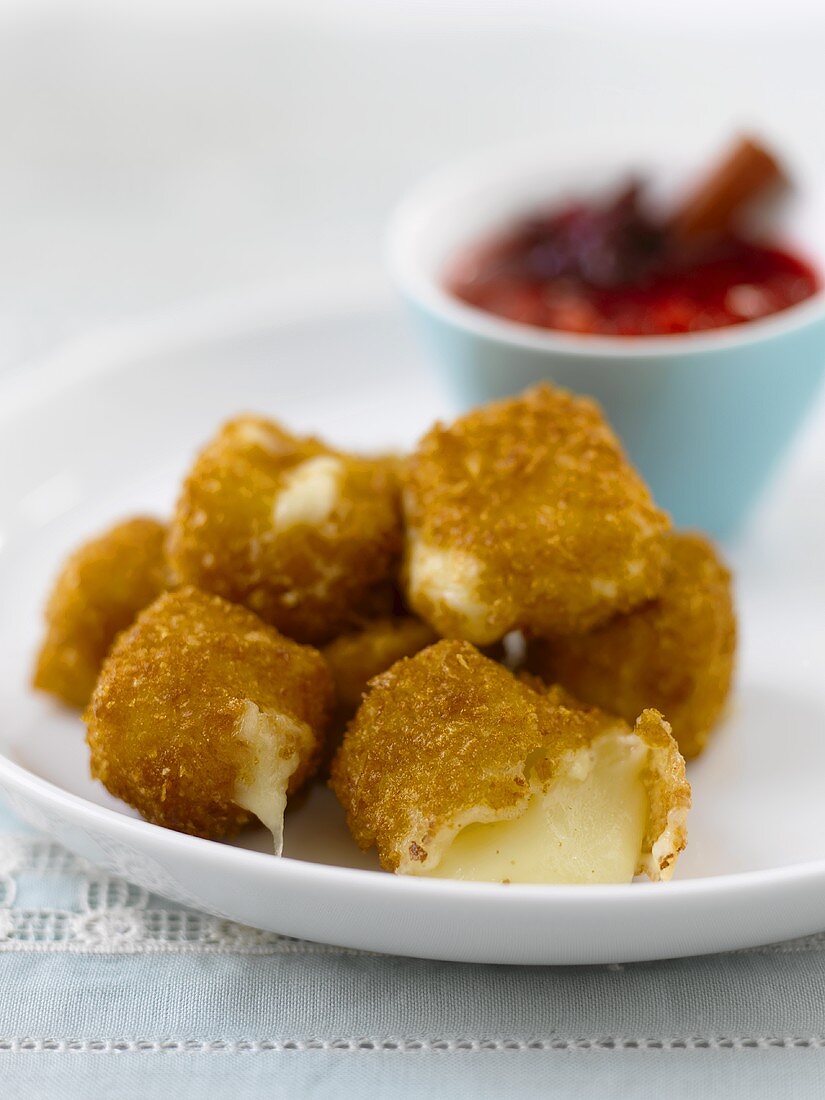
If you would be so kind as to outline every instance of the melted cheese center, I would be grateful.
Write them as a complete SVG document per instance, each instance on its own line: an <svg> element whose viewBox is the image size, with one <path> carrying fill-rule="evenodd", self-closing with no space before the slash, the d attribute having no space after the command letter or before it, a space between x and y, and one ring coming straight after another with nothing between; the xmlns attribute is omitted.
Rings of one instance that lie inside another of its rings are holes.
<svg viewBox="0 0 825 1100"><path fill-rule="evenodd" d="M300 763L298 751L284 758L279 750L287 737L292 744L303 742L305 731L301 725L284 715L265 714L252 702L248 700L245 712L235 735L247 745L251 753L251 761L236 781L232 800L240 807L256 816L272 834L276 855L281 855L283 846L283 822L287 799L287 789L290 778Z"/></svg>
<svg viewBox="0 0 825 1100"><path fill-rule="evenodd" d="M301 524L319 526L327 520L334 510L339 499L340 483L343 470L341 460L335 457L322 455L308 460L291 469L284 477L282 488L275 498L273 508L273 524L276 530L282 531Z"/></svg>
<svg viewBox="0 0 825 1100"><path fill-rule="evenodd" d="M414 600L423 600L435 606L442 605L450 612L460 617L462 624L462 635L468 640L481 645L496 641L502 632L488 622L488 608L479 598L477 592L482 567L480 562L470 554L453 549L443 550L416 540L412 546L409 564L409 583Z"/></svg>
<svg viewBox="0 0 825 1100"><path fill-rule="evenodd" d="M532 796L524 812L515 819L485 824L472 824L459 831L437 865L429 874L436 877L481 881L558 884L625 883L632 881L640 854L648 808L648 797L640 776L647 752L642 744L634 739L608 735L573 757L572 765L545 790Z"/></svg>

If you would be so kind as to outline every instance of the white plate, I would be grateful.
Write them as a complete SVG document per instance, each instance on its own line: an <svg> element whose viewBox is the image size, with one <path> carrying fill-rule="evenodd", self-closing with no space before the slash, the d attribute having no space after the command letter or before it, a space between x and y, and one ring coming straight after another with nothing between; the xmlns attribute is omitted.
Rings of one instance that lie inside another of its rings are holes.
<svg viewBox="0 0 825 1100"><path fill-rule="evenodd" d="M732 552L739 580L743 644L738 689L730 717L690 776L695 788L689 846L672 884L589 887L508 886L405 879L378 872L373 856L356 851L331 794L320 787L287 819L285 859L267 855L264 831L249 831L235 845L203 841L146 824L89 779L81 722L28 690L27 679L43 598L54 569L70 546L111 520L139 510L168 511L192 452L228 414L251 407L349 445L408 445L444 408L436 386L422 366L401 319L381 302L320 309L309 299L299 308L263 301L234 315L207 310L156 330L109 337L70 352L0 388L0 749L0 783L19 815L92 861L157 892L234 920L308 939L385 952L459 960L510 963L616 962L716 951L797 936L825 928L825 544L823 432L810 431L742 545Z"/></svg>

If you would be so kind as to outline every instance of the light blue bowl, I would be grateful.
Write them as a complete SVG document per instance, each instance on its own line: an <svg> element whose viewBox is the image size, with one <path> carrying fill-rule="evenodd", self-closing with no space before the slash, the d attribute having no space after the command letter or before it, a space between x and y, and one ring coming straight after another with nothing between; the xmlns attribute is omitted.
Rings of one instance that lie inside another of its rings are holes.
<svg viewBox="0 0 825 1100"><path fill-rule="evenodd" d="M721 538L736 532L812 403L825 371L825 297L822 293L773 317L714 332L662 337L604 337L554 333L499 319L456 301L441 286L445 263L460 248L567 190L582 193L576 180L615 179L617 173L561 169L534 151L520 157L479 158L426 182L400 205L390 227L389 264L457 409L464 409L547 380L598 399L659 503L671 513L677 526L703 529ZM788 238L803 255L814 251L796 226L790 218Z"/></svg>

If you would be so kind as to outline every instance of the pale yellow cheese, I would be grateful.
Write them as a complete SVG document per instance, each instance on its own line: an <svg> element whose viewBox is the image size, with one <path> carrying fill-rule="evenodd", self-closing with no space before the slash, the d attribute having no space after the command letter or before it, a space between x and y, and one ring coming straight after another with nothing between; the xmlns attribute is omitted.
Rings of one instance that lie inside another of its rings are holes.
<svg viewBox="0 0 825 1100"><path fill-rule="evenodd" d="M480 599L477 592L482 568L481 563L472 555L463 551L433 547L416 539L411 545L409 560L409 587L415 606L421 609L426 602L435 605L442 604L461 619L463 637L479 645L489 644L499 638L500 630L497 624L489 624L489 609Z"/></svg>
<svg viewBox="0 0 825 1100"><path fill-rule="evenodd" d="M272 833L275 854L280 856L283 846L283 823L289 779L299 766L300 755L297 749L285 757L281 751L284 744L299 745L312 735L308 727L285 715L262 712L253 702L247 701L245 712L235 734L250 749L250 759L236 781L232 799L237 805L253 814Z"/></svg>
<svg viewBox="0 0 825 1100"><path fill-rule="evenodd" d="M275 498L273 506L273 526L279 532L301 524L320 526L331 516L339 500L341 479L343 472L341 460L333 456L322 455L307 460L294 467L283 477L283 485Z"/></svg>
<svg viewBox="0 0 825 1100"><path fill-rule="evenodd" d="M572 756L568 764L545 789L534 791L521 815L508 820L468 825L457 834L428 874L436 877L483 881L521 883L626 883L632 880L639 860L648 808L648 797L641 776L648 750L635 736L609 734Z"/></svg>

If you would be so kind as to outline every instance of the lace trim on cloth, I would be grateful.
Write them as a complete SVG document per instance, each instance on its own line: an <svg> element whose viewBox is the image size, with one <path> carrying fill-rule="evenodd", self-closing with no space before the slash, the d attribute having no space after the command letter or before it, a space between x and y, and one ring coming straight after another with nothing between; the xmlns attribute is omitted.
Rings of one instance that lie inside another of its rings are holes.
<svg viewBox="0 0 825 1100"><path fill-rule="evenodd" d="M160 1040L20 1039L0 1039L0 1052L121 1053L142 1053L159 1054L173 1052L230 1054L296 1051L381 1052L391 1051L400 1053L510 1051L589 1052L624 1050L657 1051L693 1050L825 1049L825 1036L808 1037L732 1037L664 1039L631 1039L617 1038L566 1040L389 1039L385 1040L357 1039L317 1040L313 1039L236 1041Z"/></svg>
<svg viewBox="0 0 825 1100"><path fill-rule="evenodd" d="M105 953L156 953L177 952L263 954L368 954L354 950L314 943L252 928L221 918L175 906L124 880L111 876L54 843L38 838L3 836L0 840L0 951ZM49 895L58 895L68 903L65 907L25 905L26 895L39 879Z"/></svg>

